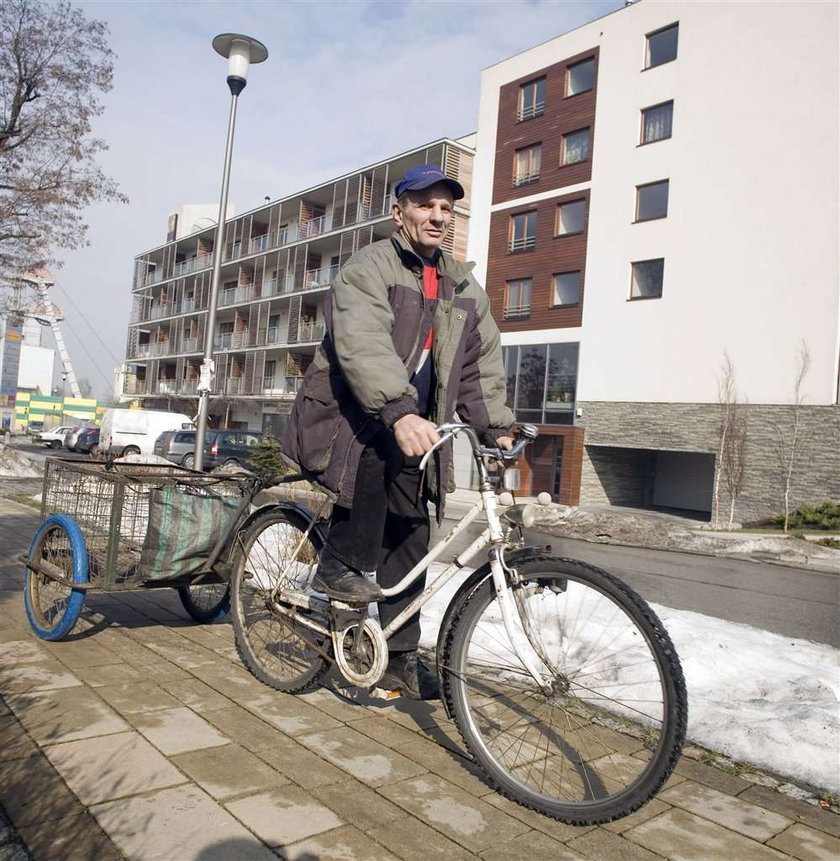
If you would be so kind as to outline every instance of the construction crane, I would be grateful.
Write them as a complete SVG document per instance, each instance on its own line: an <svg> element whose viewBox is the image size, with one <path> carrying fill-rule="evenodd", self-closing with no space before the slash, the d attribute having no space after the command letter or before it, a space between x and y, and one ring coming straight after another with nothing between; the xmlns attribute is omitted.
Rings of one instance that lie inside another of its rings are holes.
<svg viewBox="0 0 840 861"><path fill-rule="evenodd" d="M59 324L64 318L60 308L50 298L48 291L54 284L53 276L44 268L27 272L17 278L18 285L13 287L15 309L11 307L11 302L7 303L11 312L21 316L33 318L43 325L50 325L62 364L63 374L69 384L73 397L81 399L82 395ZM24 285L30 287L38 298L33 308L27 308L20 295L21 289Z"/></svg>

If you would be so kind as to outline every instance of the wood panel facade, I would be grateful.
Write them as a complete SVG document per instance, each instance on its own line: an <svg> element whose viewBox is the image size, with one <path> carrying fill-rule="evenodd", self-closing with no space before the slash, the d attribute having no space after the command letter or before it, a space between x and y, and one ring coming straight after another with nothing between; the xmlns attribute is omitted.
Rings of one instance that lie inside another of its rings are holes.
<svg viewBox="0 0 840 861"><path fill-rule="evenodd" d="M522 77L501 87L500 91L493 190L493 204L504 203L557 188L561 188L590 181L591 174L598 67L598 47ZM513 179L516 150L535 144L542 144L540 178L523 186L515 186ZM526 120L519 120L520 93L522 85L544 77L546 82L545 108L542 114ZM561 164L563 135L586 127L590 128L589 155L588 160L568 165ZM565 96L567 68L591 57L595 65L593 89L571 96Z"/></svg>
<svg viewBox="0 0 840 861"><path fill-rule="evenodd" d="M527 331L546 328L579 327L582 321L583 298L585 291L585 270L589 205L589 190L572 194L562 194L533 204L516 207L493 213L491 220L487 283L486 287L493 315L503 332ZM508 252L512 216L529 211L537 211L536 243L532 249L514 253ZM504 312L507 282L530 277L533 281L530 314L506 320ZM575 304L557 306L553 305L553 275L572 271L581 271L581 283L579 301ZM586 201L583 232L567 235L556 235L559 206L565 202Z"/></svg>

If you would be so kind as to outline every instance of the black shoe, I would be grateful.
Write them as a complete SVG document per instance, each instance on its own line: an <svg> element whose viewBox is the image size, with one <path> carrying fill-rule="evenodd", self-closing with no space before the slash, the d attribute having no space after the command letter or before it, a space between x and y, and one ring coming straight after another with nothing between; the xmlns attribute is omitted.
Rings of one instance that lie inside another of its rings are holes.
<svg viewBox="0 0 840 861"><path fill-rule="evenodd" d="M337 574L326 574L319 569L313 579L313 588L333 598L350 603L368 603L381 600L383 596L381 589L378 584L368 581L361 575L351 570L346 570Z"/></svg>
<svg viewBox="0 0 840 861"><path fill-rule="evenodd" d="M440 690L437 676L419 659L416 651L390 653L388 666L377 687L389 690L398 690L406 697L418 700L427 700L440 699Z"/></svg>

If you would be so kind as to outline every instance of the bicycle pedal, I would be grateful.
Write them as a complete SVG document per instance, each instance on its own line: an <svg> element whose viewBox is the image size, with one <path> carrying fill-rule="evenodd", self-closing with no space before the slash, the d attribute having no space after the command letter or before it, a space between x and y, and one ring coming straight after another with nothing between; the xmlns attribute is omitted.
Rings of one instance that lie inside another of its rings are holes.
<svg viewBox="0 0 840 861"><path fill-rule="evenodd" d="M376 699L390 700L402 697L401 691L397 690L391 690L375 687L369 691L369 697Z"/></svg>

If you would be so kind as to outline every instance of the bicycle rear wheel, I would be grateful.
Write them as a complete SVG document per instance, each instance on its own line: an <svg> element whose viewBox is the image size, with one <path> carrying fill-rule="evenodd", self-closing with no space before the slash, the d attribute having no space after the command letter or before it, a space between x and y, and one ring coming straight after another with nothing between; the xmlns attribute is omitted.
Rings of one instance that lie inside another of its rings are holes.
<svg viewBox="0 0 840 861"><path fill-rule="evenodd" d="M525 806L571 824L599 824L627 815L647 802L668 778L677 762L685 738L687 699L682 672L674 647L657 616L635 592L609 573L574 560L547 558L526 562L517 568L522 583L512 588L518 615L514 625L516 640L549 680L544 690L536 683L515 654L505 629L491 578L465 598L454 619L444 651L444 692L464 742L493 785L504 795Z"/></svg>
<svg viewBox="0 0 840 861"><path fill-rule="evenodd" d="M329 647L329 639L320 636L299 621L305 613L326 627L328 621L289 605L291 616L278 614L269 608L269 599L276 586L302 592L307 590L316 569L322 544L321 533L314 529L302 540L309 521L300 512L284 508L270 508L258 516L237 542L231 582L232 619L238 653L248 669L261 681L278 690L291 693L303 692L314 686L329 667L323 655Z"/></svg>
<svg viewBox="0 0 840 861"><path fill-rule="evenodd" d="M230 610L230 585L226 583L204 583L186 586L176 587L181 602L187 613L197 622L201 624L210 624L223 620Z"/></svg>

